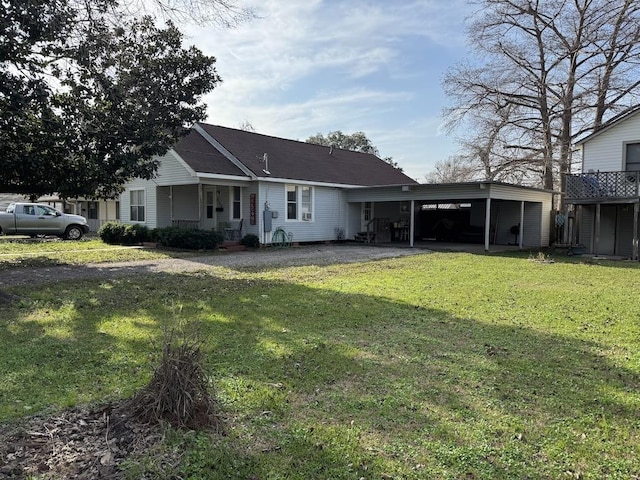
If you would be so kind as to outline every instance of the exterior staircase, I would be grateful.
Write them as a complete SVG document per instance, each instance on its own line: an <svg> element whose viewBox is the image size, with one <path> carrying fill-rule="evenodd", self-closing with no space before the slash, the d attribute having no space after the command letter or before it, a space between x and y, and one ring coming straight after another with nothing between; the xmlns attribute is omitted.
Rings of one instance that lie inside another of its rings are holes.
<svg viewBox="0 0 640 480"><path fill-rule="evenodd" d="M356 233L354 236L355 241L363 243L382 243L391 241L390 220L389 218L375 218L367 223L366 227L367 227L366 231Z"/></svg>

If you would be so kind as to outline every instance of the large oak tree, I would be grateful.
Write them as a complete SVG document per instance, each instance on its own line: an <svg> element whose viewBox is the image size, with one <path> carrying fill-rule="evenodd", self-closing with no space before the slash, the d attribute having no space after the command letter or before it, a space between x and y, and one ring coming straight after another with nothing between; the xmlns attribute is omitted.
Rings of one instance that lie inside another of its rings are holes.
<svg viewBox="0 0 640 480"><path fill-rule="evenodd" d="M155 157L164 153L186 132L189 125L205 118L205 106L200 103L202 95L212 90L220 80L215 68L215 58L205 55L195 47L184 47L182 35L170 21L159 27L150 16L136 21L125 16L117 18L119 4L111 0L92 0L77 3L72 0L3 0L0 20L0 191L36 196L55 193L65 197L87 196L110 197L116 195L127 180L133 177L152 178L157 167Z"/></svg>
<svg viewBox="0 0 640 480"><path fill-rule="evenodd" d="M576 138L599 128L606 119L632 108L639 101L640 69L640 2L633 0L480 0L473 2L479 6L468 33L473 56L469 61L451 68L444 79L444 88L453 102L446 112L450 125L464 131L462 157L473 154L468 146L484 146L485 157L478 156L476 161L489 178L503 179L526 173L526 182L535 182L546 188L564 188L564 174L570 172L572 163L572 145Z"/></svg>

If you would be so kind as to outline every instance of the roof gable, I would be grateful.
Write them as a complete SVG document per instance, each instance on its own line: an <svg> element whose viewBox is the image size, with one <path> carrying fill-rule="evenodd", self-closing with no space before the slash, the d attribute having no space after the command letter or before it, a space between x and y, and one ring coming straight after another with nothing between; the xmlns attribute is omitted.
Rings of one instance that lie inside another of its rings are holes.
<svg viewBox="0 0 640 480"><path fill-rule="evenodd" d="M613 117L603 124L600 128L583 138L575 142L576 145L582 145L585 143L624 122L628 119L634 116L640 112L640 105L638 105L620 114Z"/></svg>
<svg viewBox="0 0 640 480"><path fill-rule="evenodd" d="M415 184L416 182L383 160L373 155L295 141L224 127L199 123L200 128L257 177L338 184L367 186L382 185ZM245 179L248 175L239 168L213 144L193 129L189 135L182 139L174 148L183 160L196 172L201 173L243 176ZM269 174L265 172L267 166L264 161L266 153Z"/></svg>

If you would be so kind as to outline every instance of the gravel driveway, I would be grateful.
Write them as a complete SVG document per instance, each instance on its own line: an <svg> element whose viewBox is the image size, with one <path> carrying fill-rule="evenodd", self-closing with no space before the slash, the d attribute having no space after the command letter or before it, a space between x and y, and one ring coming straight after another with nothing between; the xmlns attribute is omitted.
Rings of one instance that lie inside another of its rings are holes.
<svg viewBox="0 0 640 480"><path fill-rule="evenodd" d="M365 245L313 245L281 249L272 248L215 254L183 259L161 259L130 262L75 265L66 265L37 268L20 268L3 271L0 277L0 288L19 285L47 283L70 279L115 278L157 272L179 272L200 271L220 266L230 268L261 268L308 265L328 265L338 263L355 263L387 258L405 256L431 252L425 249L371 246Z"/></svg>

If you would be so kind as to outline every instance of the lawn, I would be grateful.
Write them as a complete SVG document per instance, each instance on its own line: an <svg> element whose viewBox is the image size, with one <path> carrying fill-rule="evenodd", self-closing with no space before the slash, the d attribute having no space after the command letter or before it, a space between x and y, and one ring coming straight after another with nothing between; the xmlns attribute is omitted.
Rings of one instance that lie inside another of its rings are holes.
<svg viewBox="0 0 640 480"><path fill-rule="evenodd" d="M197 327L204 336L207 365L225 416L227 435L168 432L165 448L183 452L179 466L153 462L153 452L126 465L130 478L255 479L631 479L640 477L640 287L637 263L535 262L521 255L506 256L436 253L359 264L254 270L215 269L207 272L157 275L105 281L70 282L11 292L21 299L0 309L0 421L6 422L44 410L129 396L148 381L163 325L177 323Z"/></svg>
<svg viewBox="0 0 640 480"><path fill-rule="evenodd" d="M31 239L20 237L0 236L0 270L21 267L37 267L64 264L78 264L108 262L115 262L153 259L192 255L195 253L126 247L105 244L100 239L86 237L79 241L67 241L56 238L38 239Z"/></svg>

